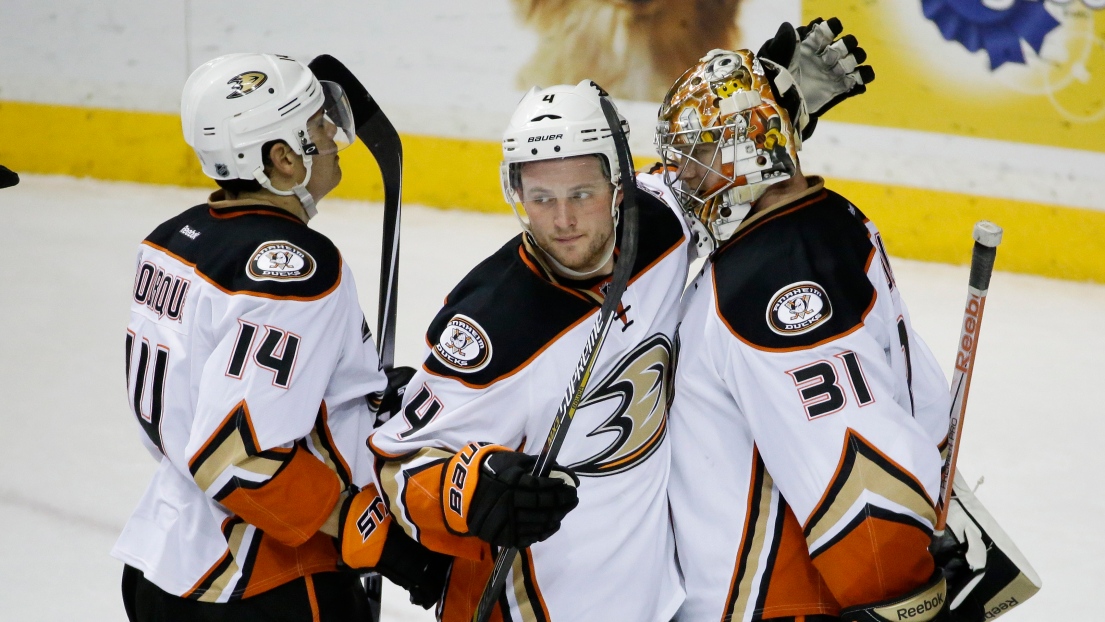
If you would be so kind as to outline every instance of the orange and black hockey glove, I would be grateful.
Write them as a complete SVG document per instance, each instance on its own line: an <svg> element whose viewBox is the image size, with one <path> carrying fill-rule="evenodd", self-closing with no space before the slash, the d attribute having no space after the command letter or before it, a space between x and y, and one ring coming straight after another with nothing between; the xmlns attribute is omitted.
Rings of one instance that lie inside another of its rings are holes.
<svg viewBox="0 0 1105 622"><path fill-rule="evenodd" d="M407 591L412 603L427 609L435 605L442 595L452 558L430 550L408 536L392 518L375 486L369 486L344 500L340 513L338 543L343 563L352 568L375 571Z"/></svg>
<svg viewBox="0 0 1105 622"><path fill-rule="evenodd" d="M569 469L554 464L549 477L538 477L531 474L537 457L496 446L472 443L452 458L446 470L443 495L447 525L456 533L475 535L484 541L497 546L523 548L550 537L559 529L564 516L578 505L577 487L580 481Z"/></svg>

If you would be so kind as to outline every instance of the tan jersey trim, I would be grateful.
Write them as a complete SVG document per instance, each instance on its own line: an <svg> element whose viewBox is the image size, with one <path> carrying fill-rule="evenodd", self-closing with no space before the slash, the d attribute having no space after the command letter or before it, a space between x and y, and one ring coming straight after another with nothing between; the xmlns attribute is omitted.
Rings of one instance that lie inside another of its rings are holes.
<svg viewBox="0 0 1105 622"><path fill-rule="evenodd" d="M850 445L855 442L861 443L888 463L902 475L912 481L920 491L924 491L924 487L911 472L883 452L856 431L848 427L837 466L822 496L815 505L803 527L808 544L812 544L837 523L863 490L870 490L907 508L935 524L935 503L926 495L920 495L891 474L865 457L857 450L851 450ZM814 520L820 510L834 491L849 457L853 452L855 456L848 478L835 494L836 499L826 513Z"/></svg>

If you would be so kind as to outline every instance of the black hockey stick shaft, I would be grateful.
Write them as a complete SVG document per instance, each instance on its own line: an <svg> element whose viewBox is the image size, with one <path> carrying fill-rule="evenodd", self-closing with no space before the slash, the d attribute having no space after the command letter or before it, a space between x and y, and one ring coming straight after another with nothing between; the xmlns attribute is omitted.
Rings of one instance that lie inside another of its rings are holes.
<svg viewBox="0 0 1105 622"><path fill-rule="evenodd" d="M638 230L636 187L631 153L616 109L607 97L601 97L600 102L618 152L623 200L621 209L622 239L610 286L601 305L595 325L589 335L566 392L532 472L536 476L547 477L563 443L571 423L578 408L608 332L616 318L621 299L631 276L636 257ZM509 547L499 551L495 561L495 565L482 594L473 618L474 622L487 622L495 603L502 592L508 571L519 553L517 548Z"/></svg>
<svg viewBox="0 0 1105 622"><path fill-rule="evenodd" d="M965 307L951 386L952 401L947 440L946 453L941 471L940 497L937 501L937 520L935 531L939 534L945 528L955 473L958 453L963 432L963 423L971 381L973 375L984 308L995 261L997 248L1002 239L1002 227L988 221L978 221L973 230L974 243L968 286L968 295Z"/></svg>
<svg viewBox="0 0 1105 622"><path fill-rule="evenodd" d="M395 331L397 312L397 296L401 215L403 154L401 140L395 128L374 99L360 82L340 61L329 55L320 55L308 65L320 80L331 80L341 85L348 97L353 113L357 136L369 149L376 161L381 173L385 197L379 301L376 337L381 369L391 369L394 365Z"/></svg>
<svg viewBox="0 0 1105 622"><path fill-rule="evenodd" d="M385 196L379 302L377 322L377 348L380 370L388 370L394 366L394 351L397 297L402 178L402 145L397 131L364 86L345 65L331 55L321 55L309 62L309 67L318 79L336 82L345 91L354 117L355 131L358 137L370 150L381 172ZM374 572L363 577L363 584L367 594L372 622L379 622L382 605L382 577Z"/></svg>

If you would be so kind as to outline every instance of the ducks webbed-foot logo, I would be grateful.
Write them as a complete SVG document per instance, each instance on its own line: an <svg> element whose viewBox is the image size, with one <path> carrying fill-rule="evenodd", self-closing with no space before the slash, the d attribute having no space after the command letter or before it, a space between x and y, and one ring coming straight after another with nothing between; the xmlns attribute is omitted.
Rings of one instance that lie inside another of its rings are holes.
<svg viewBox="0 0 1105 622"><path fill-rule="evenodd" d="M651 456L660 445L666 433L667 414L672 388L673 375L671 342L664 334L656 334L630 352L591 390L585 395L579 406L580 410L607 400L618 399L614 412L588 436L593 437L611 432L617 432L615 440L595 455L570 465L578 476L607 476L633 468Z"/></svg>

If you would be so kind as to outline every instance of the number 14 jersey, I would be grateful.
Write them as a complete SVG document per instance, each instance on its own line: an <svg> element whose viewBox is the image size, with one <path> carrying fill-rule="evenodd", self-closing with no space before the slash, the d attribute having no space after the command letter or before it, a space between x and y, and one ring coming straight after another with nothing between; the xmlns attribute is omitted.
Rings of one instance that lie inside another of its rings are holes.
<svg viewBox="0 0 1105 622"><path fill-rule="evenodd" d="M113 556L142 571L146 578L171 594L206 602L224 602L254 595L304 575L335 569L338 558L333 539L319 528L335 519L339 496L372 483L372 461L364 444L375 420L363 397L386 386L358 300L351 272L330 240L276 207L225 203L226 207L197 206L160 225L139 247L126 339L128 403L158 468L113 551Z"/></svg>

